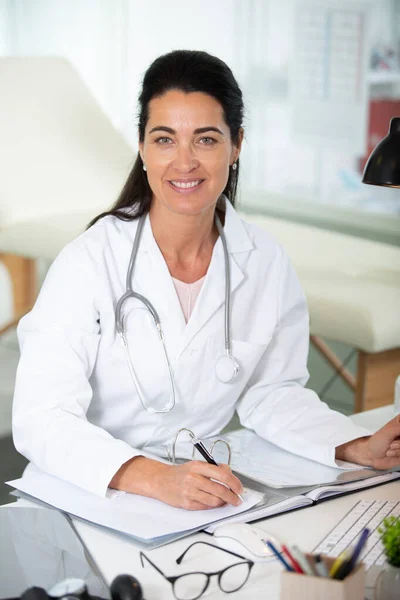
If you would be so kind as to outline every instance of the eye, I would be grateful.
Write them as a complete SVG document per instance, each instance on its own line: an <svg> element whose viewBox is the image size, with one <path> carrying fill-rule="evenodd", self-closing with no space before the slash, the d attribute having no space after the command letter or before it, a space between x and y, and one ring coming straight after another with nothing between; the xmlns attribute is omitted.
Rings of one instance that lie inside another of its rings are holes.
<svg viewBox="0 0 400 600"><path fill-rule="evenodd" d="M212 145L217 142L216 141L214 138L210 137L206 136L208 137L203 137L199 140L201 144L206 145Z"/></svg>
<svg viewBox="0 0 400 600"><path fill-rule="evenodd" d="M173 142L172 141L171 138L167 137L163 136L165 137L160 137L155 140L156 143L162 145L166 145Z"/></svg>

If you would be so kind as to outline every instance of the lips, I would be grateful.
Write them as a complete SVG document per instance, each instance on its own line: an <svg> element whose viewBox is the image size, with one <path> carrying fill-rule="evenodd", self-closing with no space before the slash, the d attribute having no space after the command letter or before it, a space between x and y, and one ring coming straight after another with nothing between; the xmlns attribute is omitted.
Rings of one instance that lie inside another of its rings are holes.
<svg viewBox="0 0 400 600"><path fill-rule="evenodd" d="M197 187L202 183L203 179L198 179L196 180L187 181L177 180L170 180L169 183L173 186L179 189L191 189Z"/></svg>
<svg viewBox="0 0 400 600"><path fill-rule="evenodd" d="M168 183L171 189L176 193L186 195L184 194L189 194L196 193L200 188L205 180L200 178L196 179L192 179L190 180L186 179L168 180Z"/></svg>

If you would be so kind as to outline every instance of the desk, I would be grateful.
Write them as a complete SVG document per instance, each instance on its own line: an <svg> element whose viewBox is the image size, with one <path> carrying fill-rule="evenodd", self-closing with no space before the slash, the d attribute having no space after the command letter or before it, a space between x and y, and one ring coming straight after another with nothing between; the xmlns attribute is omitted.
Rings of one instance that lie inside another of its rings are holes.
<svg viewBox="0 0 400 600"><path fill-rule="evenodd" d="M400 500L400 480L385 485L328 501L321 504L264 520L258 523L263 529L300 546L304 551L311 551L318 543L350 509L359 499L369 499ZM109 584L117 574L129 573L137 577L143 586L146 600L168 600L174 598L170 584L166 581L150 566L141 567L138 550L133 543L84 523L74 521L77 531ZM278 600L279 594L281 568L278 561L266 563L256 563L249 580L243 588L234 594L234 598L240 600ZM213 541L208 534L200 533L149 552L153 561L169 576L183 572L184 567L176 565L174 561L192 541L198 540ZM351 417L356 422L374 430L392 417L393 407L385 407ZM205 550L204 558L201 563L201 568L212 570L216 568L216 557L223 552ZM204 598L229 598L218 589L217 582L213 580ZM186 568L197 570L200 561L193 562L188 560ZM203 552L200 546L199 551Z"/></svg>
<svg viewBox="0 0 400 600"><path fill-rule="evenodd" d="M359 499L371 499L400 500L400 480L392 483L328 501L321 504L264 520L257 524L267 531L298 545L305 551L311 551L318 543L350 509ZM99 531L87 524L75 522L76 527L84 542L109 583L117 575L124 572L130 573L137 577L143 586L146 600L174 599L170 585L149 566L141 567L138 550L131 542L125 541L116 536ZM253 600L278 600L279 594L281 566L276 561L269 563L256 563L250 579L244 587L233 595L234 599ZM152 559L168 575L178 574L183 567L174 565L174 561L192 541L198 540L213 541L207 534L201 533L149 552ZM374 431L394 416L393 406L389 406L351 416L353 421ZM213 580L204 598L229 598L219 588ZM206 568L215 569L215 563L208 554L201 564ZM196 569L200 564L196 561L194 565Z"/></svg>
<svg viewBox="0 0 400 600"><path fill-rule="evenodd" d="M400 500L400 480L392 483L328 501L321 504L264 520L257 525L283 539L289 540L306 551L312 551L318 543L350 509L360 499L383 500ZM169 584L149 566L141 567L138 551L133 544L97 530L86 524L75 523L78 531L109 584L116 575L124 572L132 574L138 578L144 589L146 600L168 600L174 598ZM250 579L242 589L235 593L234 598L239 600L278 600L281 568L276 560L270 563L256 563ZM150 557L168 575L178 575L180 567L172 563L193 540L213 541L207 534L197 534L149 552ZM226 598L213 581L205 598ZM201 563L204 570L215 567L209 556ZM196 569L200 566L197 561L193 565Z"/></svg>

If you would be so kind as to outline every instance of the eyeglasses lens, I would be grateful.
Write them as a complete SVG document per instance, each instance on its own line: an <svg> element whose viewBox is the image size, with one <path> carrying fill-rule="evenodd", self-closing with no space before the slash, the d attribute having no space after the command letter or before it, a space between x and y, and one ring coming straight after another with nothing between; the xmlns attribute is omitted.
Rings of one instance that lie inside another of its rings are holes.
<svg viewBox="0 0 400 600"><path fill-rule="evenodd" d="M221 590L227 593L230 593L235 591L242 587L246 582L249 576L250 571L250 567L249 563L240 563L231 566L222 573L219 578L219 583Z"/></svg>
<svg viewBox="0 0 400 600"><path fill-rule="evenodd" d="M174 582L174 593L177 600L195 600L201 596L205 590L207 586L208 579L207 575L200 573L189 573L180 577Z"/></svg>

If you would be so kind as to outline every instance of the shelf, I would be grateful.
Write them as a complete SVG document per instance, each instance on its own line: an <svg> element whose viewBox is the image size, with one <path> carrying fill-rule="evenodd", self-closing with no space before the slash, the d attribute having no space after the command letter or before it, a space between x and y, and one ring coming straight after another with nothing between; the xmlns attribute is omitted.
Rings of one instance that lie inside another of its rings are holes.
<svg viewBox="0 0 400 600"><path fill-rule="evenodd" d="M400 71L370 71L367 75L367 82L371 85L400 84Z"/></svg>

